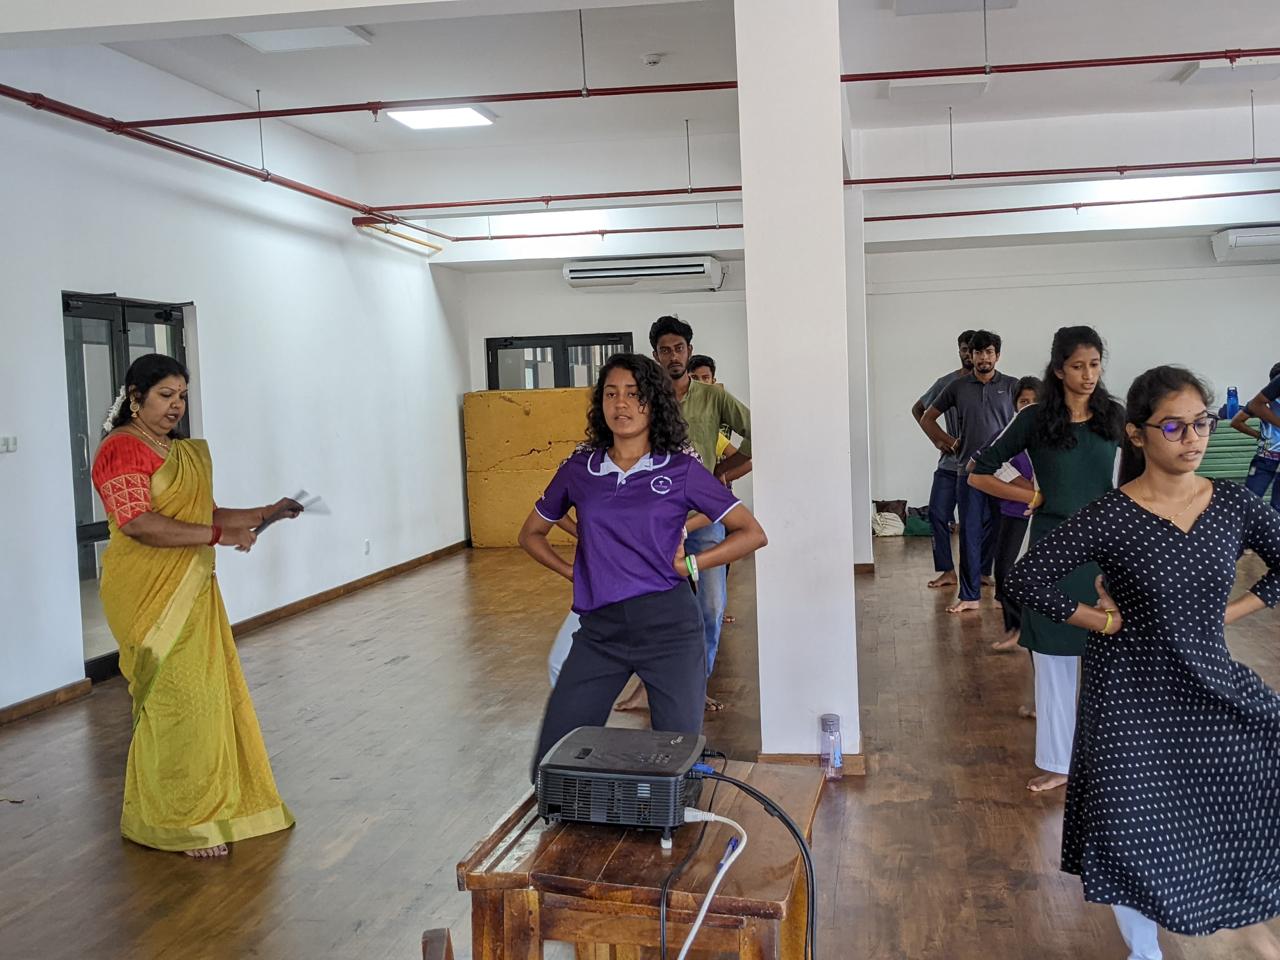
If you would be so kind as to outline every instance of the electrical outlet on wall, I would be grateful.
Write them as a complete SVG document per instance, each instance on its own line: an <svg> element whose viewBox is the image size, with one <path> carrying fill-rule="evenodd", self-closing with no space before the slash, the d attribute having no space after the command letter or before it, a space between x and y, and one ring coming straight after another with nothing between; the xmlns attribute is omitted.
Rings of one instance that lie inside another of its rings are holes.
<svg viewBox="0 0 1280 960"><path fill-rule="evenodd" d="M0 436L0 453L9 453L16 452L18 447L18 436Z"/></svg>
<svg viewBox="0 0 1280 960"><path fill-rule="evenodd" d="M363 551L364 555L368 556L371 551L371 540L365 538L363 546Z"/></svg>

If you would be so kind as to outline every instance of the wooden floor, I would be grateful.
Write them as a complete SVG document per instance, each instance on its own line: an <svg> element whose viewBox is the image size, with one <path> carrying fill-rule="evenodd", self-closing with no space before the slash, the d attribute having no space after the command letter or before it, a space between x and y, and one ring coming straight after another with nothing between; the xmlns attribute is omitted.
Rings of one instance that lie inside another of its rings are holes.
<svg viewBox="0 0 1280 960"><path fill-rule="evenodd" d="M120 839L117 828L129 723L128 695L119 679L99 686L91 697L0 728L0 799L0 824L0 956L7 960L197 958L414 958L423 927L451 926L460 959L469 955L468 901L453 885L453 863L520 796L546 689L545 654L568 605L568 587L515 551L467 552L246 637L240 649L282 793L299 819L294 831L235 845L227 861L201 863L140 848ZM1057 872L1062 796L1032 797L1022 787L1031 769L1033 726L1015 715L1026 681L1026 656L987 653L1000 622L995 608L959 621L942 612L947 598L924 587L931 563L927 540L878 541L877 574L858 578L863 726L871 773L830 788L815 827L822 960L1123 958L1108 910L1082 904L1078 881ZM726 629L713 690L731 706L708 722L708 739L734 756L750 758L759 747L751 566L743 563L730 578L730 609L740 622ZM1280 616L1267 611L1231 633L1233 650L1274 684L1280 683ZM1234 941L1167 938L1168 960L1245 957Z"/></svg>

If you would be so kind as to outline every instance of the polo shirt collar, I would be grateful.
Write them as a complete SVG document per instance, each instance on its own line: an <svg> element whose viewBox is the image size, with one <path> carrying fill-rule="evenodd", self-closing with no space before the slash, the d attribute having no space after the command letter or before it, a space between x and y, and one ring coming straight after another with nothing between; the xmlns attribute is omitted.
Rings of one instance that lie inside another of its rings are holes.
<svg viewBox="0 0 1280 960"><path fill-rule="evenodd" d="M595 450L588 455L587 468L592 475L601 477L613 474L619 475L619 479L625 479L636 473L643 471L648 472L666 467L671 462L671 455L665 454L659 459L655 460L652 453L647 453L643 456L628 470L624 472L620 467L611 460L607 451Z"/></svg>

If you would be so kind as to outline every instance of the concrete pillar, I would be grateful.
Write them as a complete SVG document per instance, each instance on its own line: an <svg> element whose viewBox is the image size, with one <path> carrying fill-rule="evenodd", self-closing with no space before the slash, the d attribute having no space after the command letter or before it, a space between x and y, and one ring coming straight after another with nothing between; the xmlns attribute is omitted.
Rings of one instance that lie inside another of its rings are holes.
<svg viewBox="0 0 1280 960"><path fill-rule="evenodd" d="M846 231L842 173L840 62L837 0L808 0L801 4L762 0L735 0L746 271L746 301L752 398L755 507L771 541L756 564L760 659L762 748L764 754L812 754L818 750L820 713L841 714L847 752L859 752L851 465L849 321L846 306Z"/></svg>

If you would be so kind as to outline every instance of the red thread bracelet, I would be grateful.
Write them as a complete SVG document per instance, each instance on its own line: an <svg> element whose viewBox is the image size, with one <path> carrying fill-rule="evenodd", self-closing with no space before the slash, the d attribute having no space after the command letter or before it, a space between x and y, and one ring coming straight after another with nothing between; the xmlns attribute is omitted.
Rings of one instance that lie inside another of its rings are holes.
<svg viewBox="0 0 1280 960"><path fill-rule="evenodd" d="M211 546L217 545L220 541L222 534L222 527L216 524L212 524L211 527L212 531L212 535L208 545Z"/></svg>

